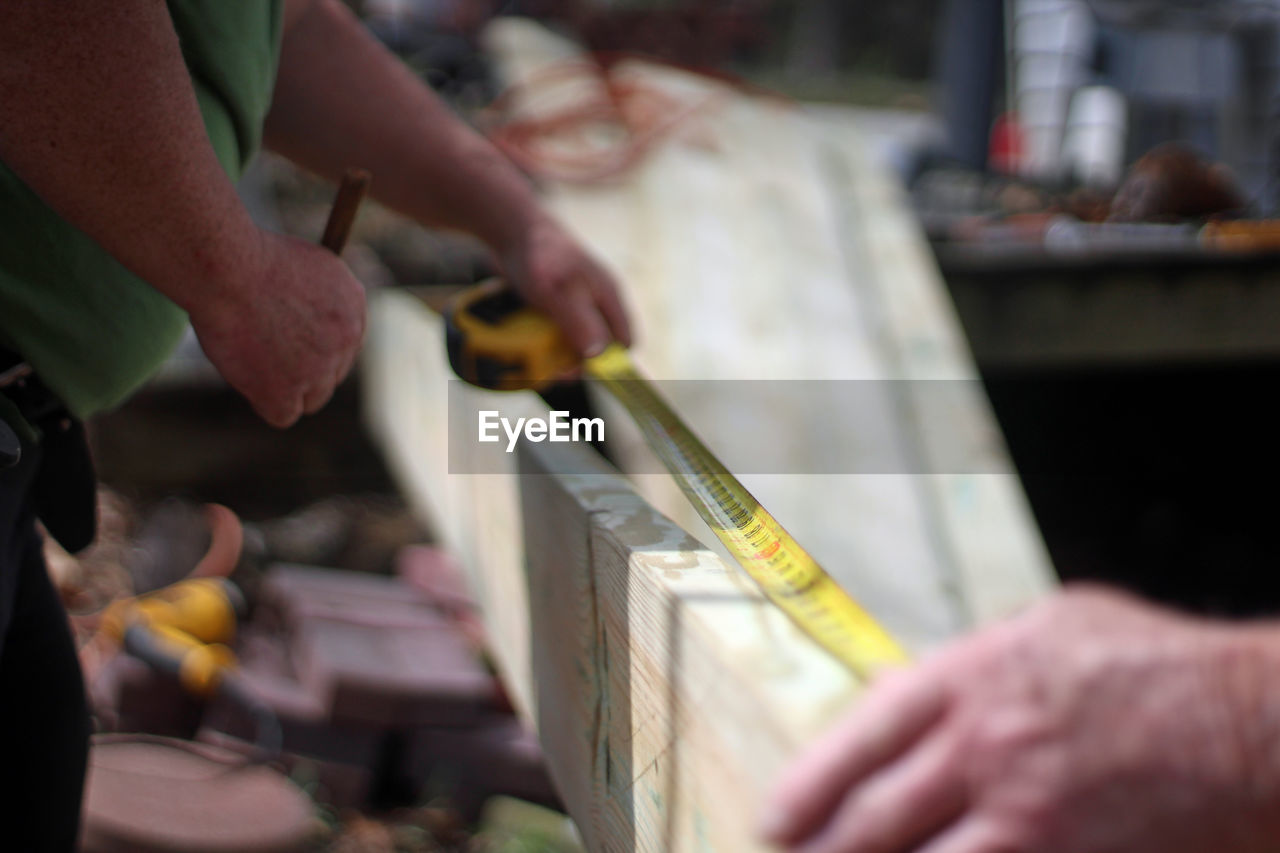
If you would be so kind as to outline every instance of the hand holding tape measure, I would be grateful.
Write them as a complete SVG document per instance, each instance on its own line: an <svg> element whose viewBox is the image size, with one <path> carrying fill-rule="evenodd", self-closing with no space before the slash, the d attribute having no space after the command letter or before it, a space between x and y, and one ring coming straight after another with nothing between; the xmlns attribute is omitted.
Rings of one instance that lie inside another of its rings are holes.
<svg viewBox="0 0 1280 853"><path fill-rule="evenodd" d="M448 355L455 373L469 383L494 390L544 389L579 366L604 385L632 416L653 451L663 463L695 509L766 596L820 644L862 678L867 678L884 667L905 662L908 656L884 628L838 585L689 429L636 368L627 350L615 342L599 355L581 361L550 319L532 309L500 281L493 280L469 289L455 299L445 314Z"/></svg>

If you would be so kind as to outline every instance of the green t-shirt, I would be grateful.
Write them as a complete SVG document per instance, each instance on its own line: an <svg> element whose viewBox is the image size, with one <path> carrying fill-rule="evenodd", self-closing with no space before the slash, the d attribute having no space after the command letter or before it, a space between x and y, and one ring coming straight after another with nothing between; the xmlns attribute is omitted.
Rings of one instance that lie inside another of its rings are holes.
<svg viewBox="0 0 1280 853"><path fill-rule="evenodd" d="M92 240L49 208L6 166L0 162L0 344L21 354L75 415L82 417L118 404L156 370L180 339L188 319L176 305L123 267ZM168 6L213 148L230 177L237 179L260 144L262 124L270 104L279 52L283 0L169 0Z"/></svg>

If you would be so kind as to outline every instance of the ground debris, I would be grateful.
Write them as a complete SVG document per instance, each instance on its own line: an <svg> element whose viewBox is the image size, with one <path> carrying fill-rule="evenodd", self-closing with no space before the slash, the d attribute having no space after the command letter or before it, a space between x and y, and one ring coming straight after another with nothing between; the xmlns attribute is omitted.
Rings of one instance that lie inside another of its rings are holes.
<svg viewBox="0 0 1280 853"><path fill-rule="evenodd" d="M330 842L322 848L323 853L467 853L475 848L457 813L445 806L425 806L420 808L399 810L383 815L371 815L353 811L342 813L340 824Z"/></svg>

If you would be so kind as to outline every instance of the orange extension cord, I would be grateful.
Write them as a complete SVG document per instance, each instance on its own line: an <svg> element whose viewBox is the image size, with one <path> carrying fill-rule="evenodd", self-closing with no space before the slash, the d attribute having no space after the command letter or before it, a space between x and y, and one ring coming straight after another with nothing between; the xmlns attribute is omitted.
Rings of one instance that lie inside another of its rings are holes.
<svg viewBox="0 0 1280 853"><path fill-rule="evenodd" d="M486 132L494 145L531 177L580 184L599 183L618 178L638 165L653 148L690 120L713 110L733 91L749 91L785 102L780 96L757 89L730 75L681 65L634 54L594 53L580 59L568 60L544 67L528 81L505 90L487 110ZM705 97L682 101L655 86L619 78L615 68L629 58L673 68L726 84L731 88L718 90ZM539 118L508 118L516 98L535 98L539 89L587 75L601 84L602 96ZM587 140L587 133L605 128L618 140L603 146Z"/></svg>

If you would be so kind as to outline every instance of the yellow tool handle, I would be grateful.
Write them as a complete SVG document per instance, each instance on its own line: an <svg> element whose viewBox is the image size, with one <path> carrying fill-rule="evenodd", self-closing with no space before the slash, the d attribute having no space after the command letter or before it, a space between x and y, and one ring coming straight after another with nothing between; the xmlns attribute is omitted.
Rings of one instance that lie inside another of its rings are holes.
<svg viewBox="0 0 1280 853"><path fill-rule="evenodd" d="M171 626L205 643L230 643L235 637L239 592L230 582L220 578L190 578L149 594L113 603L103 616L102 631L119 642L130 625L141 623L160 626Z"/></svg>
<svg viewBox="0 0 1280 853"><path fill-rule="evenodd" d="M229 647L220 643L205 643L172 626L153 626L151 630L159 646L177 660L179 681L185 689L197 696L211 696L218 687L223 675L237 666L237 658Z"/></svg>
<svg viewBox="0 0 1280 853"><path fill-rule="evenodd" d="M695 509L769 600L778 606L810 636L861 677L868 678L886 666L904 663L909 657L889 633L832 578L761 505L688 428L636 368L627 350L614 343L600 355L585 361L586 373L598 379L629 412L650 446L670 472Z"/></svg>
<svg viewBox="0 0 1280 853"><path fill-rule="evenodd" d="M186 690L197 696L208 697L216 691L225 675L236 668L237 660L233 650L220 643L206 643L173 626L150 624L139 622L126 629L123 639L123 647L132 655L142 660L158 670L175 676Z"/></svg>

